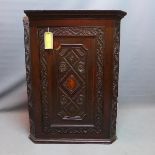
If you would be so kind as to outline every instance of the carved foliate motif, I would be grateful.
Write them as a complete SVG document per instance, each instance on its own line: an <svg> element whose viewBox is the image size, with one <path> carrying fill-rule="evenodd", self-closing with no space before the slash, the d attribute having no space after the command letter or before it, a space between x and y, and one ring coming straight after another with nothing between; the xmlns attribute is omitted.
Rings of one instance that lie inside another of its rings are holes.
<svg viewBox="0 0 155 155"><path fill-rule="evenodd" d="M84 105L84 99L80 101L83 102L83 103L79 104L75 100L75 98L79 98L82 94L82 96L86 96L86 83L83 79L84 76L86 79L86 74L85 74L81 72L77 72L76 65L80 63L78 62L83 62L83 63L87 61L87 50L89 49L82 48L82 45L69 45L65 46L63 45L59 51L60 54L59 55L60 59L58 63L58 65L60 64L61 66L62 62L65 62L67 65L68 63L68 70L65 71L67 72L61 73L61 71L60 69L58 75L59 95L60 101L62 97L66 96L67 99L68 97L69 102L61 103L61 110L58 114L62 119L69 120L81 120L85 117L82 116L86 116L85 112L82 110ZM64 48L66 49L62 56L62 54L61 50L65 49ZM82 55L82 57L79 53L80 50L80 53L84 53ZM86 66L82 66L85 68L86 68Z"/></svg>
<svg viewBox="0 0 155 155"><path fill-rule="evenodd" d="M79 134L92 133L99 134L103 133L103 106L104 102L103 97L103 61L104 39L104 31L103 33L104 28L91 26L87 27L82 27L53 27L49 28L49 32L50 31L56 36L62 36L60 37L67 36L91 36L95 37L96 41L96 88L95 92L96 92L95 98L96 102L96 111L94 123L94 127L50 127L49 121L50 122L48 110L48 95L47 90L48 92L47 69L47 61L45 55L43 36L45 31L48 29L45 28L39 28L40 45L41 77L41 99L43 107L43 126L44 132L49 132L55 134L55 133L64 134ZM63 106L62 105L62 110L59 114L62 118L67 120L70 119L84 119L86 116L85 112L78 110L83 104L85 99L85 89L80 90L79 96L73 101L71 97L67 95L65 90L60 88L65 84L66 87L66 81L71 75L75 75L70 85L67 89L74 90L75 92L69 94L73 95L78 89L78 85L82 85L84 88L85 78L85 61L81 61L79 57L84 57L86 52L82 52L81 48L71 48L72 52L68 53L72 55L68 56L70 57L64 56L67 50L68 49L62 48L58 54L67 60L66 61L62 60L59 65L59 69L60 73L66 72L72 63L72 69L65 80L65 82L63 77L58 80L63 82L59 89L60 96L60 102ZM78 50L79 56L77 57L76 53ZM69 115L65 115L67 111ZM73 81L76 81L75 84ZM81 76L77 75L81 74Z"/></svg>
<svg viewBox="0 0 155 155"><path fill-rule="evenodd" d="M117 109L117 105L118 89L118 83L119 67L119 54L120 38L120 23L118 22L115 27L114 30L113 38L114 42L113 49L113 84L112 82L113 86L112 106L111 115L112 113L111 120L111 137L114 137L116 134L116 125Z"/></svg>
<svg viewBox="0 0 155 155"><path fill-rule="evenodd" d="M61 61L60 65L59 66L59 71L61 72L65 72L68 68L68 66L65 61Z"/></svg>
<svg viewBox="0 0 155 155"><path fill-rule="evenodd" d="M33 119L33 114L32 110L33 112L32 97L32 78L31 80L32 75L30 74L32 74L31 67L31 58L30 45L30 41L29 26L29 21L27 17L24 17L23 19L24 31L24 35L25 51L25 59L26 69L26 73L27 89L28 100L29 116L30 128L30 132L33 136L35 133L35 127Z"/></svg>

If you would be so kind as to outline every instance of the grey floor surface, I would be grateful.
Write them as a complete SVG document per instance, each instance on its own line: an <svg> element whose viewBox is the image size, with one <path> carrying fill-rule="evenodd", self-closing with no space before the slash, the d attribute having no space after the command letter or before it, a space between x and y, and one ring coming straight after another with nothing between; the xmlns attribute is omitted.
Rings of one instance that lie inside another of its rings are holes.
<svg viewBox="0 0 155 155"><path fill-rule="evenodd" d="M26 107L26 102L16 104L16 102L10 106L6 105L0 108L0 155L60 155L155 155L155 103L144 103L146 104L132 103L125 104L123 103L119 103L118 110L117 128L117 132L118 140L111 145L97 144L35 144L31 142L28 138L29 130L28 113ZM13 98L19 98L23 99L25 96L25 94L18 92ZM5 105L3 101L1 105Z"/></svg>

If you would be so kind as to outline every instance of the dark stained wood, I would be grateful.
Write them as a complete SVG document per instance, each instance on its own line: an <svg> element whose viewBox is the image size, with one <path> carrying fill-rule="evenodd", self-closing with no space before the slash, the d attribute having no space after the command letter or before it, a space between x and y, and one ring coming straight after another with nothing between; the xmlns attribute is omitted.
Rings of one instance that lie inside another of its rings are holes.
<svg viewBox="0 0 155 155"><path fill-rule="evenodd" d="M87 11L81 10L57 10L49 11L28 10L24 11L27 15L24 19L25 49L28 101L30 124L30 139L37 143L112 143L116 138L116 127L117 107L118 85L119 59L119 49L120 21L126 14L125 12L118 10L91 10ZM44 50L44 33L48 30L54 34L54 49L48 50Z"/></svg>
<svg viewBox="0 0 155 155"><path fill-rule="evenodd" d="M126 12L119 10L89 10L51 10L24 10L25 14L30 18L37 19L48 19L53 18L57 19L68 18L85 18L83 19L90 18L95 18L99 19L102 18L111 19L115 19L113 18L119 19L123 18L126 14Z"/></svg>

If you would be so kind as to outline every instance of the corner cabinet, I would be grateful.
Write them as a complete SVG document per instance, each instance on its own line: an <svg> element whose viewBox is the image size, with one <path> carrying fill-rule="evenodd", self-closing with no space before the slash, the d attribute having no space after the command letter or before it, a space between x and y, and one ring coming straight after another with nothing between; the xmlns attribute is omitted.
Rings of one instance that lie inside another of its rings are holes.
<svg viewBox="0 0 155 155"><path fill-rule="evenodd" d="M26 70L27 82L28 102L30 125L30 139L37 143L112 143L116 138L116 123L117 107L118 85L119 57L120 23L121 18L125 16L125 12L117 10L113 11L103 10L91 10L87 11L81 10L44 11L26 10L25 12L27 16L24 19L25 54L26 58ZM52 36L50 41L53 47L48 49L45 48L45 32L51 32Z"/></svg>

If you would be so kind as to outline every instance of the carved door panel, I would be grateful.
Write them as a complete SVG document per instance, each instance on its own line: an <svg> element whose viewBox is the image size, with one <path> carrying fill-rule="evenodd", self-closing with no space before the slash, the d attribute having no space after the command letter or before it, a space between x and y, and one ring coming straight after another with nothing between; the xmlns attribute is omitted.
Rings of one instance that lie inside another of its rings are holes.
<svg viewBox="0 0 155 155"><path fill-rule="evenodd" d="M47 30L47 28L38 28L39 36L40 59L41 81L41 97L43 129L44 133L51 135L51 137L57 137L60 135L61 138L75 137L76 138L84 134L85 137L93 138L97 136L103 135L103 128L104 124L103 115L103 60L104 38L104 28L98 27L50 27L49 29L54 35L54 50L44 50L44 34Z"/></svg>

